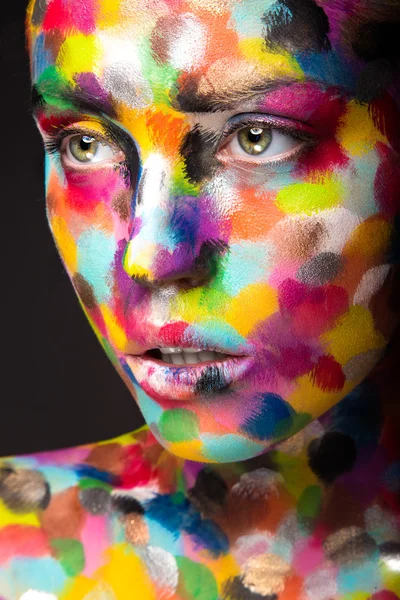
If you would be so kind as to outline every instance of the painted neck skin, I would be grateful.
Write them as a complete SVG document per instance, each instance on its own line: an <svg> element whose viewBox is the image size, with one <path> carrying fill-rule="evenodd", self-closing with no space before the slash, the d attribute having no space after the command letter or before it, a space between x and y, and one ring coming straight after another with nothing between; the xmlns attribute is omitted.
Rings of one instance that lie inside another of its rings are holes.
<svg viewBox="0 0 400 600"><path fill-rule="evenodd" d="M62 600L132 600L132 588L140 600L394 600L399 597L399 388L388 358L374 371L397 324L395 277L399 166L398 110L395 77L390 59L391 3L344 0L217 1L53 0L32 2L28 21L37 119L47 147L47 197L49 221L64 263L96 334L140 405L149 427L104 444L10 460L0 478L3 513L5 551L11 557L0 594L9 599L8 584L22 593L34 589ZM161 362L158 348L187 347L227 353L230 359L213 356L196 367Z"/></svg>
<svg viewBox="0 0 400 600"><path fill-rule="evenodd" d="M0 574L0 594L7 600L132 600L132 589L140 600L307 600L397 600L400 596L400 526L399 380L394 362L388 357L376 371L337 406L272 451L253 459L227 464L204 464L175 457L160 446L147 428L105 443L7 460L0 472L0 562L4 565Z"/></svg>

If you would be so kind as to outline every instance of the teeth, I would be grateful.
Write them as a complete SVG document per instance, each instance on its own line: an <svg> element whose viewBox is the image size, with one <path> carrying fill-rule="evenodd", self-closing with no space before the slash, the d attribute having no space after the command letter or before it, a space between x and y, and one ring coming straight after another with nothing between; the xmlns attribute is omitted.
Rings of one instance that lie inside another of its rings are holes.
<svg viewBox="0 0 400 600"><path fill-rule="evenodd" d="M162 360L167 363L176 365L195 364L218 360L222 358L227 358L225 354L213 351L202 350L197 348L185 348L175 347L173 348L159 348L162 354Z"/></svg>
<svg viewBox="0 0 400 600"><path fill-rule="evenodd" d="M199 353L199 357L203 363L204 362L211 361L216 359L217 357L216 352L204 351L203 351Z"/></svg>
<svg viewBox="0 0 400 600"><path fill-rule="evenodd" d="M180 347L170 347L172 348L165 347L167 348L162 347L164 348L159 348L159 349L163 355L166 354L178 354L183 352L187 352L194 353L201 352L201 349L195 348L186 348L184 349Z"/></svg>
<svg viewBox="0 0 400 600"><path fill-rule="evenodd" d="M175 353L170 355L173 364L178 365L182 365L186 364L182 354Z"/></svg>

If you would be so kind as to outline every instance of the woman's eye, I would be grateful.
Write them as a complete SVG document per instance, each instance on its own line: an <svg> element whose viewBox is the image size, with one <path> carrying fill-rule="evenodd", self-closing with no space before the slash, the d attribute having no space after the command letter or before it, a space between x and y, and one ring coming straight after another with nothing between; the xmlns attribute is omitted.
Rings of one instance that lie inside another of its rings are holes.
<svg viewBox="0 0 400 600"><path fill-rule="evenodd" d="M221 158L244 160L248 162L254 162L261 163L275 160L281 158L289 157L293 152L301 147L304 144L287 133L282 133L280 130L259 125L252 125L243 128L235 132L221 150Z"/></svg>
<svg viewBox="0 0 400 600"><path fill-rule="evenodd" d="M259 155L266 151L271 144L272 140L272 133L270 129L259 127L246 127L245 129L241 129L237 134L238 142L242 150L248 154L253 155Z"/></svg>
<svg viewBox="0 0 400 600"><path fill-rule="evenodd" d="M111 146L98 140L90 135L74 135L65 139L62 149L68 161L77 164L87 164L87 165L104 162L117 157L119 152Z"/></svg>

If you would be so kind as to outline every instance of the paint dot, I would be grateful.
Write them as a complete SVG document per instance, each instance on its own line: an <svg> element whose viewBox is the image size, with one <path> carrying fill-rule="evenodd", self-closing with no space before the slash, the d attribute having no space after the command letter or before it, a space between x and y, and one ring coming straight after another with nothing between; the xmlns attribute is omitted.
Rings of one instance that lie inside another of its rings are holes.
<svg viewBox="0 0 400 600"><path fill-rule="evenodd" d="M8 508L14 512L19 513L26 513L38 510L43 510L48 506L51 497L49 485L42 475L39 471L24 469L13 470L6 468L1 470L0 475L0 496Z"/></svg>
<svg viewBox="0 0 400 600"><path fill-rule="evenodd" d="M264 554L250 558L245 565L244 570L243 582L245 586L253 592L266 596L280 593L284 591L286 577L291 573L291 567L283 559L276 555L272 554Z"/></svg>
<svg viewBox="0 0 400 600"><path fill-rule="evenodd" d="M149 530L146 523L141 515L137 513L133 513L129 514L125 514L122 520L125 526L125 534L127 541L134 545L141 545L139 546L147 545L150 539L150 535Z"/></svg>
<svg viewBox="0 0 400 600"><path fill-rule="evenodd" d="M211 395L218 392L228 386L223 375L220 368L215 366L211 366L207 367L203 374L197 382L196 385L196 392L201 395Z"/></svg>
<svg viewBox="0 0 400 600"><path fill-rule="evenodd" d="M337 588L335 571L331 569L323 569L313 573L308 577L307 577L304 583L304 587L307 597L311 598L314 600L331 600L337 597Z"/></svg>
<svg viewBox="0 0 400 600"><path fill-rule="evenodd" d="M196 414L186 409L173 409L171 410L166 410L161 416L159 423L159 430L162 437L169 442L182 442L195 439L199 436L198 418Z"/></svg>
<svg viewBox="0 0 400 600"><path fill-rule="evenodd" d="M314 257L309 261L300 267L295 278L299 281L308 285L316 286L323 285L334 279L338 274L342 268L342 258L337 254L330 252L323 252Z"/></svg>
<svg viewBox="0 0 400 600"><path fill-rule="evenodd" d="M355 441L349 436L340 432L328 432L320 438L312 440L308 448L309 465L312 470L320 480L327 484L331 484L337 477L346 472L351 471L355 463L357 455L357 451Z"/></svg>
<svg viewBox="0 0 400 600"><path fill-rule="evenodd" d="M163 589L167 588L169 592L175 591L178 583L179 574L175 557L171 553L160 547L148 546L142 556L146 565L148 573L157 586Z"/></svg>
<svg viewBox="0 0 400 600"><path fill-rule="evenodd" d="M221 509L224 505L228 494L228 487L224 479L215 471L211 468L208 467L201 470L197 476L194 487L188 492L188 496L192 502L198 507L201 512L207 514L214 513Z"/></svg>
<svg viewBox="0 0 400 600"><path fill-rule="evenodd" d="M271 393L262 396L260 406L255 409L252 415L246 418L245 422L239 429L252 438L260 440L269 440L275 437L284 435L285 431L282 431L282 426L285 422L285 429L290 430L292 423L292 416L294 412L290 405L279 396Z"/></svg>
<svg viewBox="0 0 400 600"><path fill-rule="evenodd" d="M338 565L350 567L370 559L372 555L376 553L377 549L376 543L370 535L359 527L352 526L344 528L327 537L323 545L326 556Z"/></svg>
<svg viewBox="0 0 400 600"><path fill-rule="evenodd" d="M58 600L58 597L53 594L52 594L31 589L27 591L20 597L20 599L18 600Z"/></svg>
<svg viewBox="0 0 400 600"><path fill-rule="evenodd" d="M391 569L394 571L398 571L400 566L400 542L394 541L390 541L384 543L379 546L380 555L383 561L389 569Z"/></svg>
<svg viewBox="0 0 400 600"><path fill-rule="evenodd" d="M184 556L177 556L176 559L179 571L179 581L177 591L177 596L183 598L201 600L218 600L218 587L214 576L208 567L200 563L195 562Z"/></svg>
<svg viewBox="0 0 400 600"><path fill-rule="evenodd" d="M318 388L319 388L325 392L330 392L339 391L343 389L345 382L345 377L340 364L331 356L324 355L319 358L317 363L313 370L313 379Z"/></svg>
<svg viewBox="0 0 400 600"><path fill-rule="evenodd" d="M221 435L203 434L200 438L203 444L202 453L207 459L217 462L232 462L240 460L245 460L253 457L261 453L264 449L264 445L258 443L248 439L244 436L233 434Z"/></svg>
<svg viewBox="0 0 400 600"><path fill-rule="evenodd" d="M51 546L55 552L55 557L59 561L67 576L74 577L80 573L84 569L85 563L84 549L80 541L73 539L54 539L50 541Z"/></svg>
<svg viewBox="0 0 400 600"><path fill-rule="evenodd" d="M92 286L90 285L80 273L76 273L73 277L72 281L76 289L78 295L85 307L89 309L93 309L96 305L96 301Z"/></svg>
<svg viewBox="0 0 400 600"><path fill-rule="evenodd" d="M144 509L140 502L134 498L129 496L119 495L113 494L111 498L112 509L123 514L133 514L133 513L141 515L144 514Z"/></svg>
<svg viewBox="0 0 400 600"><path fill-rule="evenodd" d="M239 482L234 485L231 490L232 494L253 499L265 499L272 495L278 496L279 494L278 487L284 484L283 477L278 473L269 469L264 468L260 468L241 475Z"/></svg>
<svg viewBox="0 0 400 600"><path fill-rule="evenodd" d="M316 485L312 485L305 488L305 489L299 498L297 504L297 512L299 519L313 519L318 516L321 508L322 496L322 491L320 487Z"/></svg>
<svg viewBox="0 0 400 600"><path fill-rule="evenodd" d="M276 600L277 598L276 594L269 595L265 595L253 592L248 588L244 585L242 578L238 577L233 577L224 582L222 589L222 593L221 600Z"/></svg>
<svg viewBox="0 0 400 600"><path fill-rule="evenodd" d="M84 489L79 492L79 499L83 507L90 513L94 515L102 515L108 512L110 507L111 501L110 495L108 491L102 488L91 488L87 489Z"/></svg>

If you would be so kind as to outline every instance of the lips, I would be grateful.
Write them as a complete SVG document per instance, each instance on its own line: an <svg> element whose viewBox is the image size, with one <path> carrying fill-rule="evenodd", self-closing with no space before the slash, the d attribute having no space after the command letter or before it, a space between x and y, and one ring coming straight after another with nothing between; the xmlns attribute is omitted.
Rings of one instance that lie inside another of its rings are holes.
<svg viewBox="0 0 400 600"><path fill-rule="evenodd" d="M214 360L195 364L169 364L145 354L141 356L126 356L126 361L136 380L145 392L154 400L163 402L186 401L208 397L212 397L238 383L244 378L254 363L254 358L246 356L228 356Z"/></svg>
<svg viewBox="0 0 400 600"><path fill-rule="evenodd" d="M155 400L164 402L175 401L186 401L204 396L210 397L240 382L245 376L255 361L252 356L246 355L239 349L229 349L218 347L206 340L200 340L196 337L188 335L188 330L184 331L184 336L175 335L172 345L166 346L162 336L150 329L148 338L142 348L141 354L126 354L125 359L136 380L145 392Z"/></svg>

